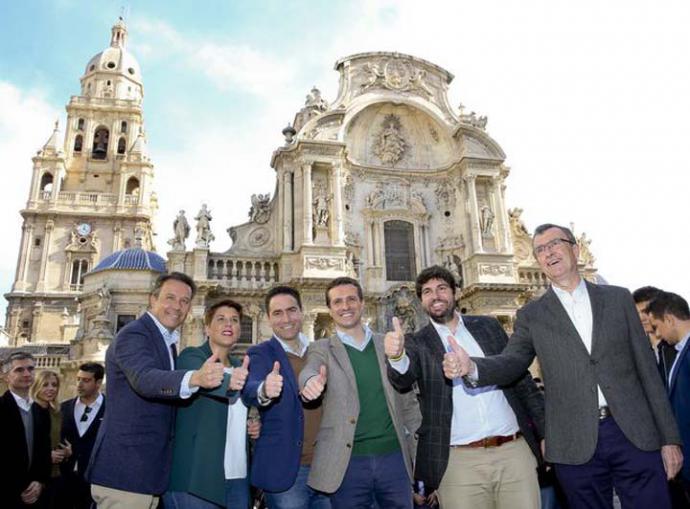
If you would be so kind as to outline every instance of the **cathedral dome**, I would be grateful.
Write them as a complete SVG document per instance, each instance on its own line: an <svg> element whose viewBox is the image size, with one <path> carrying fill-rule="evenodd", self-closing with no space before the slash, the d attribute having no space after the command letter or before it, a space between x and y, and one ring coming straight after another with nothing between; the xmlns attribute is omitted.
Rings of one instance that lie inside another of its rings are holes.
<svg viewBox="0 0 690 509"><path fill-rule="evenodd" d="M100 261L91 273L94 273L107 270L146 270L164 273L166 272L166 261L159 254L136 247L114 252Z"/></svg>

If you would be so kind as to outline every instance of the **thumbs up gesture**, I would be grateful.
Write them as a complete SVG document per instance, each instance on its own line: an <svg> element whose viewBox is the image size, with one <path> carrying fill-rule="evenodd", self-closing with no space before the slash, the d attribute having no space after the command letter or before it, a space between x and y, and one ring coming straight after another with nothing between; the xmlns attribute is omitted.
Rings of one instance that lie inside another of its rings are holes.
<svg viewBox="0 0 690 509"><path fill-rule="evenodd" d="M192 375L190 382L190 386L199 386L208 389L212 389L219 386L221 384L224 374L223 365L220 361L219 357L214 353L204 362L200 369L195 371Z"/></svg>
<svg viewBox="0 0 690 509"><path fill-rule="evenodd" d="M311 377L305 385L301 393L302 397L305 401L311 401L320 397L324 390L327 380L327 368L323 364L320 368L319 374Z"/></svg>
<svg viewBox="0 0 690 509"><path fill-rule="evenodd" d="M248 376L249 358L247 355L245 355L241 366L233 368L229 386L230 390L236 391L240 390L244 387L246 380Z"/></svg>
<svg viewBox="0 0 690 509"><path fill-rule="evenodd" d="M467 353L457 342L452 336L448 336L447 340L450 347L451 351L444 355L443 364L443 370L445 378L452 379L465 376L469 374L473 371L473 362Z"/></svg>
<svg viewBox="0 0 690 509"><path fill-rule="evenodd" d="M277 398L281 394L283 385L283 378L280 374L280 363L275 360L272 371L266 376L264 383L263 389L266 396L271 399Z"/></svg>
<svg viewBox="0 0 690 509"><path fill-rule="evenodd" d="M398 317L393 317L392 321L393 331L387 332L384 338L384 350L387 357L393 360L399 360L402 356L404 352L405 341L404 334L400 321Z"/></svg>

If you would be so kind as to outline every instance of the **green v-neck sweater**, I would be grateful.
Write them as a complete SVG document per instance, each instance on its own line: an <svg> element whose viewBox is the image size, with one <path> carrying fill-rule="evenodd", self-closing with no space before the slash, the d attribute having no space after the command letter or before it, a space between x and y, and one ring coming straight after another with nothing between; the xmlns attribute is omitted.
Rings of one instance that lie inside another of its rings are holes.
<svg viewBox="0 0 690 509"><path fill-rule="evenodd" d="M345 344L346 350L355 374L357 388L360 405L360 411L355 431L352 455L376 454L386 454L400 449L396 431L390 416L381 378L380 370L373 341L372 339L362 352Z"/></svg>

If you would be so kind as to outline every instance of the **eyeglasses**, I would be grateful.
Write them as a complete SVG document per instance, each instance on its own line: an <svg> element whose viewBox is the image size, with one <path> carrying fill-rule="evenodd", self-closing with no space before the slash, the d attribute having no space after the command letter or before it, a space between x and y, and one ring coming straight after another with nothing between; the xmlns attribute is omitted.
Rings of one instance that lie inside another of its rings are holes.
<svg viewBox="0 0 690 509"><path fill-rule="evenodd" d="M544 244L534 247L534 252L536 256L542 255L548 251L550 251L565 244L573 245L576 243L568 239L560 238L556 238Z"/></svg>
<svg viewBox="0 0 690 509"><path fill-rule="evenodd" d="M86 406L82 415L80 419L80 422L85 422L88 420L88 416L92 410L92 408L88 406Z"/></svg>

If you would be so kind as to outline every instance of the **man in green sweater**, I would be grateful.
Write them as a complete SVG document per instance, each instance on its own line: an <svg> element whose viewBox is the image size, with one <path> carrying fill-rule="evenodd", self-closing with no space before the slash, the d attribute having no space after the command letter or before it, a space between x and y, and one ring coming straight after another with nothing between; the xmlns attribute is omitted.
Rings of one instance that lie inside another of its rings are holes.
<svg viewBox="0 0 690 509"><path fill-rule="evenodd" d="M383 339L383 335L374 333L361 321L365 306L361 285L351 277L335 278L328 286L326 292L326 303L336 327L335 335L315 342L310 346L307 363L299 377L303 400L323 399L323 412L308 483L314 489L332 494L331 501L333 509L345 509L370 508L374 502L388 509L410 509L412 505L411 477L413 472L407 438L416 431L421 419L414 393L401 394L394 390L387 379Z"/></svg>

